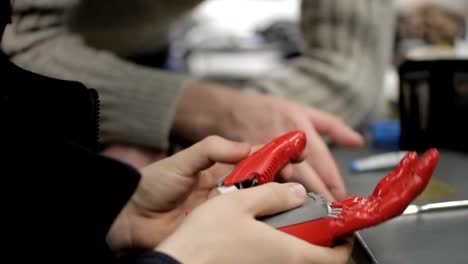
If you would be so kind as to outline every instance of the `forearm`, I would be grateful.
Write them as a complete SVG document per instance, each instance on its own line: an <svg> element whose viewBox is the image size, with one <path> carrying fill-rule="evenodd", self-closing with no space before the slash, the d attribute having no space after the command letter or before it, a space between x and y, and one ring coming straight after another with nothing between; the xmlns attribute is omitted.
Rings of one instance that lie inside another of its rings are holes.
<svg viewBox="0 0 468 264"><path fill-rule="evenodd" d="M148 146L163 149L168 148L168 140L178 100L188 78L131 64L108 53L95 50L88 47L76 37L64 34L53 38L22 52L17 54L12 58L15 63L27 69L51 77L79 81L89 87L97 90L100 96L101 108L101 141L105 143L116 142L122 142Z"/></svg>
<svg viewBox="0 0 468 264"><path fill-rule="evenodd" d="M39 260L57 261L70 254L70 250L80 248L80 253L74 256L74 261L88 262L90 257L104 264L112 255L106 244L105 237L112 223L135 189L139 181L139 174L134 169L114 161L95 155L89 148L84 134L76 135L83 140L76 140L74 133L66 133L75 128L69 124L75 122L84 127L94 128L95 124L79 121L75 117L82 117L81 121L85 120L88 114L86 108L91 107L85 95L87 89L75 83L56 81L25 72L8 64L0 65L4 74L1 79L8 79L2 85L1 108L3 113L8 113L3 120L5 128L2 139L2 151L7 157L4 169L3 184L15 192L4 193L5 209L8 215L6 225L16 232L10 232L6 239L11 242L7 250L9 254L27 248L29 254L21 257L27 262L32 258ZM45 238L49 241L29 245L32 238ZM62 88L70 85L68 92L57 92L58 87ZM37 86L44 88L39 93Z"/></svg>
<svg viewBox="0 0 468 264"><path fill-rule="evenodd" d="M393 41L393 2L386 0L358 0L354 1L332 0L320 1L303 1L300 25L304 47L304 55L290 62L286 67L279 69L260 79L252 81L249 86L258 91L287 97L335 114L339 116L352 125L357 125L371 109L383 84L384 72L389 63L391 48Z"/></svg>
<svg viewBox="0 0 468 264"><path fill-rule="evenodd" d="M239 140L239 132L227 127L232 127L240 117L235 114L236 110L243 107L242 103L245 98L240 92L217 84L200 81L189 83L184 91L177 109L173 125L173 130L174 134L187 140L193 141L197 141L202 139L209 135L222 135L227 138L234 140Z"/></svg>

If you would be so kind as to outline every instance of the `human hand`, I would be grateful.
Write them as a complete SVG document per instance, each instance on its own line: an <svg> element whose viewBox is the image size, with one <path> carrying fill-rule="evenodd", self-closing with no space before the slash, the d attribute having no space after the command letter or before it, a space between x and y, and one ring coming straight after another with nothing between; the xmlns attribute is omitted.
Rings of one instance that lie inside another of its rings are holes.
<svg viewBox="0 0 468 264"><path fill-rule="evenodd" d="M398 21L397 34L398 32L400 38L408 39L417 38L421 38L432 44L451 44L458 38L463 37L464 15L462 10L455 11L441 5L429 3L417 5L415 9L402 16Z"/></svg>
<svg viewBox="0 0 468 264"><path fill-rule="evenodd" d="M271 215L303 205L307 197L304 188L296 183L279 184L275 183L269 183L261 186L232 192L216 197L205 203L193 211L179 228L156 248L156 250L169 254L183 263L316 263L346 263L350 256L352 246L350 241L332 248L319 247L278 231L264 223L256 220L255 218L267 215Z"/></svg>
<svg viewBox="0 0 468 264"><path fill-rule="evenodd" d="M335 162L326 144L319 134L330 137L332 141L342 146L353 147L362 146L363 138L355 132L337 117L307 106L277 97L261 95L248 95L241 92L210 84L196 84L186 89L178 108L173 128L173 132L189 140L196 141L210 134L216 134L234 140L246 141L252 144L264 144L280 135L293 130L301 130L305 132L309 143L307 147L308 156L307 163L295 165L295 173L288 180L302 183L307 190L320 194L329 200L342 199L346 197L346 187ZM182 131L191 131L182 135Z"/></svg>
<svg viewBox="0 0 468 264"><path fill-rule="evenodd" d="M244 158L250 153L250 146L246 144L236 143L214 136L206 139L170 157L141 169L142 177L136 191L115 221L108 234L107 239L109 245L115 252L121 252L133 249L152 249L178 226L185 217L185 213L207 200L215 191L216 181L219 176L227 170L226 166L220 163L235 163Z"/></svg>
<svg viewBox="0 0 468 264"><path fill-rule="evenodd" d="M115 159L128 164L136 168L141 168L166 157L166 154L162 151L142 147L138 146L134 146L125 144L112 144L101 152L102 155Z"/></svg>
<svg viewBox="0 0 468 264"><path fill-rule="evenodd" d="M335 218L329 217L288 227L280 228L283 231L298 237L313 244L322 245L331 245L335 239L350 234L355 231L382 223L401 214L406 208L425 188L430 180L439 160L439 154L437 150L431 149L424 154L422 158L418 160L417 154L413 152L408 153L397 168L381 180L376 187L371 195L367 198L357 196L349 198L340 202L335 202L330 205L334 212L342 212L337 214Z"/></svg>

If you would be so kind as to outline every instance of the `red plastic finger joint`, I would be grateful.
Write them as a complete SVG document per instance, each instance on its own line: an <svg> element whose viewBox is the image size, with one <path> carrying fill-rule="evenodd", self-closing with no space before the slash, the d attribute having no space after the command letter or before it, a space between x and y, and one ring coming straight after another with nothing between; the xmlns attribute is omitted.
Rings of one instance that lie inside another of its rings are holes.
<svg viewBox="0 0 468 264"><path fill-rule="evenodd" d="M261 148L238 164L233 170L228 177L224 178L223 185L226 186L232 186L232 185L247 181L252 181L255 177L257 186L258 185L274 181L275 176L282 168L301 154L305 147L306 143L306 135L301 131L292 131L277 138Z"/></svg>

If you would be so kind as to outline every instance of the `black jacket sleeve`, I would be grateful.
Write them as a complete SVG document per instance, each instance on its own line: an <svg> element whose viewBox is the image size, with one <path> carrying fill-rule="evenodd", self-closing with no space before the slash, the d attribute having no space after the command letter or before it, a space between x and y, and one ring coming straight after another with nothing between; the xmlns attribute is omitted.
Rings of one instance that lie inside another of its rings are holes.
<svg viewBox="0 0 468 264"><path fill-rule="evenodd" d="M3 159L1 163L1 178L4 224L6 232L1 238L6 246L4 252L23 262L30 260L41 263L105 263L114 261L105 241L106 235L113 221L134 191L139 181L139 173L132 168L113 160L96 155L97 143L97 113L98 107L96 93L78 83L50 79L22 70L0 55L1 129L1 150Z"/></svg>
<svg viewBox="0 0 468 264"><path fill-rule="evenodd" d="M2 209L4 233L1 237L3 241L2 257L8 259L13 258L15 262L34 263L110 263L118 261L108 247L105 239L107 233L115 218L133 193L139 181L140 174L132 168L116 161L97 155L98 115L99 106L97 94L78 83L51 79L28 72L15 66L0 54L0 79L1 151L3 159L1 163ZM162 253L154 252L144 256L146 263L177 263L177 261Z"/></svg>
<svg viewBox="0 0 468 264"><path fill-rule="evenodd" d="M161 252L154 251L152 252L148 252L143 254L137 258L136 263L137 264L180 264L180 262L179 262L170 256L166 254Z"/></svg>

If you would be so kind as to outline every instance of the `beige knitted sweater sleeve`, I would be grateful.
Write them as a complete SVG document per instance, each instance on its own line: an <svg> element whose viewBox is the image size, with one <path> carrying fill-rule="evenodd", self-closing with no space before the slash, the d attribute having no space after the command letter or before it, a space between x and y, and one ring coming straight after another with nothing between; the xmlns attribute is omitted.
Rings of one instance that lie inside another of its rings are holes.
<svg viewBox="0 0 468 264"><path fill-rule="evenodd" d="M375 103L383 84L385 70L390 64L390 58L393 41L394 9L392 0L302 0L300 28L305 51L304 56L293 60L288 65L270 73L263 77L252 81L249 85L253 90L286 97L318 108L333 113L342 118L351 125L356 126L365 120Z"/></svg>
<svg viewBox="0 0 468 264"><path fill-rule="evenodd" d="M127 55L151 48L162 36L168 25L202 1L198 0L160 0L156 1L140 0L91 1L81 0L13 0L13 23L7 27L2 44L3 48L15 63L25 68L50 77L79 81L99 92L101 100L101 141L106 142L125 142L145 145L165 149L168 145L168 139L178 100L186 82L191 81L188 77L135 65L119 58L115 54ZM383 72L388 62L393 33L392 28L393 9L391 0L302 0L301 29L306 54L284 67L250 83L250 87L257 91L291 98L337 114L353 125L358 123L371 108L382 84ZM87 16L74 26L83 34L70 31L70 11L80 11Z"/></svg>
<svg viewBox="0 0 468 264"><path fill-rule="evenodd" d="M27 69L43 75L55 78L79 81L91 88L95 88L99 94L101 107L100 120L100 137L102 142L125 142L164 149L168 147L169 135L177 103L188 77L174 74L164 71L160 71L130 63L102 49L96 49L88 45L76 34L71 33L67 27L67 12L72 9L78 4L78 0L14 0L13 5L13 22L6 29L2 44L4 51L11 57L13 62Z"/></svg>

